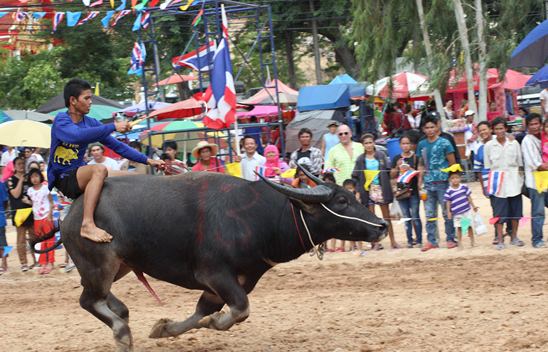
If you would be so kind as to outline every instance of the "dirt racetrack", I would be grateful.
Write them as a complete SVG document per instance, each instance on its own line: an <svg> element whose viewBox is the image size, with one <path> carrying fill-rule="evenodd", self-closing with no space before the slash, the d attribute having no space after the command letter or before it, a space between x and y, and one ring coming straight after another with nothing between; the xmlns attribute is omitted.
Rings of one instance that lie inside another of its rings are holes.
<svg viewBox="0 0 548 352"><path fill-rule="evenodd" d="M548 350L548 336L545 323L548 316L548 249L531 249L529 225L521 230L527 247L497 251L490 245L492 234L480 237L476 248L470 249L466 240L464 250L442 248L425 253L417 249L370 251L363 258L347 253L327 254L323 262L306 255L295 261L277 266L265 275L250 296L251 314L247 320L228 331L195 330L174 338L155 340L147 338L151 327L160 317L181 320L193 312L199 293L150 279L150 283L166 304L159 306L131 273L113 286L113 292L130 308L130 322L136 351L166 352L185 351L484 351L509 351ZM0 351L12 352L27 351L113 351L114 347L111 330L81 308L77 302L81 291L77 271L67 274L57 269L48 276L19 272L16 258L13 254L10 258L10 271L0 277ZM482 213L488 219L489 209L481 203ZM398 240L403 244L403 231L398 231Z"/></svg>

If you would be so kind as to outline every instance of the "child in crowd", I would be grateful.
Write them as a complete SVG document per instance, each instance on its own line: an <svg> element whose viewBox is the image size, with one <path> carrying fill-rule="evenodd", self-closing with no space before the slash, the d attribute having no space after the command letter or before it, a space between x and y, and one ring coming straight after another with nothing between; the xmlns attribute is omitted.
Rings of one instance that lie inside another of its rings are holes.
<svg viewBox="0 0 548 352"><path fill-rule="evenodd" d="M53 209L53 198L49 191L43 175L39 169L31 169L28 175L32 187L28 189L27 194L32 202L32 208L34 219L34 231L36 236L41 237L51 232L54 228L52 213ZM54 250L46 253L40 254L39 260L40 268L39 274L48 274L52 271L54 262ZM55 241L55 237L53 237L45 241L41 242L41 251L54 245Z"/></svg>
<svg viewBox="0 0 548 352"><path fill-rule="evenodd" d="M5 209L5 205L7 205L8 197L7 190L3 182L0 182L0 257L2 258L1 262L0 271L0 275L7 271L7 255L4 255L4 250L7 246L6 233L5 231L7 223L6 224Z"/></svg>
<svg viewBox="0 0 548 352"><path fill-rule="evenodd" d="M462 238L462 224L465 218L469 222L468 231L468 235L470 238L472 248L474 246L473 223L473 215L471 211L472 208L476 213L479 208L475 206L471 197L471 191L467 186L461 183L461 177L459 172L451 172L449 175L449 186L444 196L444 199L446 203L448 218L453 220L454 226L457 231L458 245L459 249L463 249Z"/></svg>
<svg viewBox="0 0 548 352"><path fill-rule="evenodd" d="M543 128L541 140L542 146L542 159L544 163L548 162L548 119L546 119L543 124Z"/></svg>
<svg viewBox="0 0 548 352"><path fill-rule="evenodd" d="M264 155L266 158L265 166L266 168L265 173L265 177L272 179L278 178L281 174L289 169L289 167L285 161L279 159L279 152L277 147L273 145L268 145L264 150Z"/></svg>
<svg viewBox="0 0 548 352"><path fill-rule="evenodd" d="M343 188L352 193L355 197L357 201L361 203L361 199L360 194L356 189L356 181L352 179L346 179L343 183ZM354 241L350 241L350 250L358 254L364 254L366 253L362 251L362 243L358 241L358 242ZM342 251L344 251L344 245L345 241L341 241L342 243Z"/></svg>
<svg viewBox="0 0 548 352"><path fill-rule="evenodd" d="M311 180L299 169L297 169L293 180L290 185L295 188L312 188L316 186L316 184ZM302 166L300 167L307 168L306 166Z"/></svg>
<svg viewBox="0 0 548 352"><path fill-rule="evenodd" d="M324 173L322 177L323 181L327 183L331 183L335 184L336 182L336 180L333 174L334 173L327 172L325 173Z"/></svg>

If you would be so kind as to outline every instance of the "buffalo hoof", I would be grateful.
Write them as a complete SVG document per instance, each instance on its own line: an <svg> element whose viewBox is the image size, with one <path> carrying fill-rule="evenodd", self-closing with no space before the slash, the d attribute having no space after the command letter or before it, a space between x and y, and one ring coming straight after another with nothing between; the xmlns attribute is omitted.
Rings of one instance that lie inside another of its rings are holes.
<svg viewBox="0 0 548 352"><path fill-rule="evenodd" d="M119 352L133 352L133 346L130 344L119 341L117 341L116 344L116 351Z"/></svg>
<svg viewBox="0 0 548 352"><path fill-rule="evenodd" d="M149 338L161 338L173 336L167 331L167 325L173 322L172 320L168 319L161 319L157 322L156 322L151 331L149 335Z"/></svg>

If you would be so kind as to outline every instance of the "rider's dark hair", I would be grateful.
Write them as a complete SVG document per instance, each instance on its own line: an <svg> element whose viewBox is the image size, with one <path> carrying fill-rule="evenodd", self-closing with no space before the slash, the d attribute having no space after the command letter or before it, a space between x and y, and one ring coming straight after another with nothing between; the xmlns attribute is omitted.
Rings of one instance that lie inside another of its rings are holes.
<svg viewBox="0 0 548 352"><path fill-rule="evenodd" d="M84 90L91 90L91 85L86 81L78 78L74 78L67 83L64 88L64 94L65 106L68 108L70 105L70 97L75 97L77 100Z"/></svg>

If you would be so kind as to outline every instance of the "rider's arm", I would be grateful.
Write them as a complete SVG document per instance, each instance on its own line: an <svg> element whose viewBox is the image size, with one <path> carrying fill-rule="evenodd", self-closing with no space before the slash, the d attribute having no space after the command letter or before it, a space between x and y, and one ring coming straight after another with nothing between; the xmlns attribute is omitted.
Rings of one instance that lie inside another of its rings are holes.
<svg viewBox="0 0 548 352"><path fill-rule="evenodd" d="M52 129L52 133L60 140L66 143L75 144L89 144L103 139L115 131L115 127L114 123L106 124L100 124L98 121L96 126L83 128L79 127L72 121L68 115L64 114L60 114L56 116Z"/></svg>
<svg viewBox="0 0 548 352"><path fill-rule="evenodd" d="M117 140L113 137L109 135L105 138L103 138L100 142L121 156L130 160L144 164L147 164L147 157L143 154L139 152L125 144Z"/></svg>

